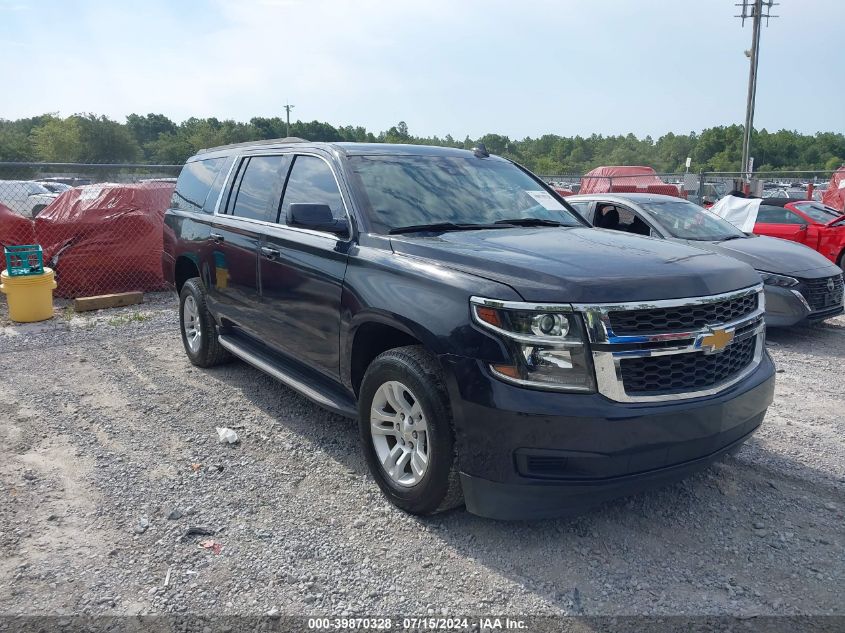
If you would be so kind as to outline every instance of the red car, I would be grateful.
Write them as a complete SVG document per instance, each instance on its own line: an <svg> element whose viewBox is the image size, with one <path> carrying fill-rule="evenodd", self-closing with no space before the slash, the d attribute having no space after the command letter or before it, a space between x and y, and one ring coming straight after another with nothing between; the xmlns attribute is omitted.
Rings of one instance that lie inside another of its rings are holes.
<svg viewBox="0 0 845 633"><path fill-rule="evenodd" d="M845 267L845 215L841 212L816 201L781 198L764 198L760 205L753 231L754 233L798 242L816 250L841 268Z"/></svg>

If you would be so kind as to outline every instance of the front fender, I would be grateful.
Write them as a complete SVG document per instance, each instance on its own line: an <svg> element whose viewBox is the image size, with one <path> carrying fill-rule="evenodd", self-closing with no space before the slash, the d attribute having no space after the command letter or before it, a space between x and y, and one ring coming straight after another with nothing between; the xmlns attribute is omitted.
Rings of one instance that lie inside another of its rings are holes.
<svg viewBox="0 0 845 633"><path fill-rule="evenodd" d="M508 359L506 348L498 339L474 325L470 315L469 297L477 295L517 301L520 296L509 286L463 272L452 270L435 262L397 254L384 248L357 246L350 252L341 301L340 348L341 352L341 377L347 385L351 384L351 353L356 331L366 323L378 323L391 326L417 339L428 349L436 355L452 354L503 362Z"/></svg>

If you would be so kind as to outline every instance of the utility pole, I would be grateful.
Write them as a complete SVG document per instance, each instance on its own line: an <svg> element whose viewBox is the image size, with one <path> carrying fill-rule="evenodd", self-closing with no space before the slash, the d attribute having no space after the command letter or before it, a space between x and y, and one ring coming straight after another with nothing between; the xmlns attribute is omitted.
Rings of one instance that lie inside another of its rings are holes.
<svg viewBox="0 0 845 633"><path fill-rule="evenodd" d="M770 18L779 17L770 14L771 8L778 5L772 0L742 0L741 4L736 4L737 7L741 7L741 14L735 17L741 18L743 27L746 19L752 19L752 45L750 51L745 51L750 61L745 125L744 130L742 156L742 171L745 175L746 180L750 182L752 167L750 154L756 96L757 73L759 58L759 48L762 18L765 18L767 26Z"/></svg>
<svg viewBox="0 0 845 633"><path fill-rule="evenodd" d="M290 135L290 111L295 107L294 105L286 104L284 107L286 111L286 136L289 137Z"/></svg>

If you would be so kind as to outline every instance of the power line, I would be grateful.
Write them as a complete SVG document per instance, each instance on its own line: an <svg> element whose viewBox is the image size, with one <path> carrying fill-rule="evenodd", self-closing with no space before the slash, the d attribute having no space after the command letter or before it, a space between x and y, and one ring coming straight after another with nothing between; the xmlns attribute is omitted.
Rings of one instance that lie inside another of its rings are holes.
<svg viewBox="0 0 845 633"><path fill-rule="evenodd" d="M286 137L290 137L290 111L296 106L287 104L283 107L286 111Z"/></svg>
<svg viewBox="0 0 845 633"><path fill-rule="evenodd" d="M756 96L757 72L759 60L759 50L761 27L762 20L765 19L768 27L769 19L779 17L770 13L772 8L779 5L772 0L745 0L734 6L741 7L741 14L734 17L741 18L743 27L747 18L752 20L752 43L751 50L746 52L750 62L747 102L742 154L742 170L746 175L749 180L753 167L751 163L750 151Z"/></svg>

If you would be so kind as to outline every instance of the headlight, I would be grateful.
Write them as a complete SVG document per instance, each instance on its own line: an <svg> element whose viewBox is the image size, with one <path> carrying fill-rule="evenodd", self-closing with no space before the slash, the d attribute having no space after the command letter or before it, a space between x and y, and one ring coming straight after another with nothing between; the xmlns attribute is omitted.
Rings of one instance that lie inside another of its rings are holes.
<svg viewBox="0 0 845 633"><path fill-rule="evenodd" d="M796 279L788 276L780 275L760 270L757 270L761 277L765 285L777 286L787 288L795 286L801 283Z"/></svg>
<svg viewBox="0 0 845 633"><path fill-rule="evenodd" d="M479 325L500 335L511 353L512 364L491 364L490 369L496 376L505 381L525 386L566 391L586 392L595 390L594 373L586 343L585 329L582 318L567 305L541 306L471 297L472 316Z"/></svg>

